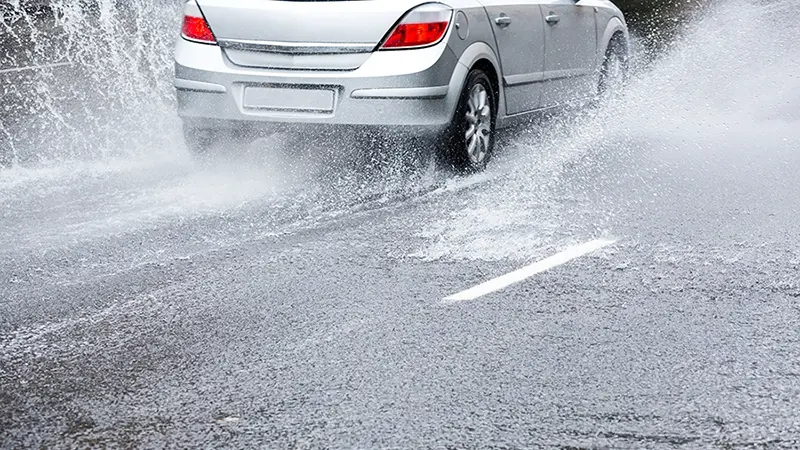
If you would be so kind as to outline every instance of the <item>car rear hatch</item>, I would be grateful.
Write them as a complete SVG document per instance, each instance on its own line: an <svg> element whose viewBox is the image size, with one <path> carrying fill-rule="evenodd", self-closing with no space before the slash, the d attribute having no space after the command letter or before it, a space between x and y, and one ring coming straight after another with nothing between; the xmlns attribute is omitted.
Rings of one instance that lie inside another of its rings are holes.
<svg viewBox="0 0 800 450"><path fill-rule="evenodd" d="M328 1L281 0L196 0L220 45L232 63L239 66L296 70L354 70L360 67L406 12L425 1L417 0L350 0Z"/></svg>

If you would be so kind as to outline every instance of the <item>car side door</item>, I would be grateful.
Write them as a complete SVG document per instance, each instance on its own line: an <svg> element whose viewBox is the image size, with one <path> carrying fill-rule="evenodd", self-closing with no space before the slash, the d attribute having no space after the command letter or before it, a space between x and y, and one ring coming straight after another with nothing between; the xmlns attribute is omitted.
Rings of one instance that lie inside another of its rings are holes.
<svg viewBox="0 0 800 450"><path fill-rule="evenodd" d="M545 49L544 24L539 0L480 0L487 14L495 36L500 61L507 107L507 114L511 115L534 110L541 107L542 80L544 69L544 55Z"/></svg>
<svg viewBox="0 0 800 450"><path fill-rule="evenodd" d="M595 95L597 90L596 81L597 37L596 9L592 1L582 0L538 0L545 20L545 70L543 86L543 105L548 107L590 98Z"/></svg>

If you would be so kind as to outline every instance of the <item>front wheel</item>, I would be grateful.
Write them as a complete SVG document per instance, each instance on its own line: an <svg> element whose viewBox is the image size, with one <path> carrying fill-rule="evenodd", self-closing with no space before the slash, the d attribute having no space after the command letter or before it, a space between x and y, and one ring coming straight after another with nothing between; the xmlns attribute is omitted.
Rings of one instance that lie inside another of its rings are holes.
<svg viewBox="0 0 800 450"><path fill-rule="evenodd" d="M611 41L607 50L601 71L600 81L598 90L601 97L611 96L620 92L627 82L629 66L629 56L627 48L621 35L616 35Z"/></svg>
<svg viewBox="0 0 800 450"><path fill-rule="evenodd" d="M453 121L445 137L443 150L446 163L457 170L467 172L476 172L484 170L491 158L495 141L496 111L496 97L491 81L484 71L474 68L468 75Z"/></svg>
<svg viewBox="0 0 800 450"><path fill-rule="evenodd" d="M0 140L0 169L11 168L13 161L12 152L10 148L6 149L6 147L2 145L2 143Z"/></svg>

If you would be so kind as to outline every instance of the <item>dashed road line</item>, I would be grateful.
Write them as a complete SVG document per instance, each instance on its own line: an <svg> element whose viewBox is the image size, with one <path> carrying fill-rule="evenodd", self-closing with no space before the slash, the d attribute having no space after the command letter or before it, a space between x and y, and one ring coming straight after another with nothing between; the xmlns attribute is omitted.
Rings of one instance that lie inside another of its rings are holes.
<svg viewBox="0 0 800 450"><path fill-rule="evenodd" d="M615 240L599 239L569 248L555 255L510 273L494 279L459 293L444 298L443 303L450 304L474 300L494 292L496 292L523 281L534 276L611 245L615 243Z"/></svg>

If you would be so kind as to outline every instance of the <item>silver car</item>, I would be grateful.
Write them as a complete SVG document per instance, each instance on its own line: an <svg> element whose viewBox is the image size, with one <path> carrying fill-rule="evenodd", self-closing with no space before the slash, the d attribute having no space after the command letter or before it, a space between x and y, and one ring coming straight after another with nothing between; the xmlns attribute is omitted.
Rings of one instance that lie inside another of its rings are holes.
<svg viewBox="0 0 800 450"><path fill-rule="evenodd" d="M448 161L461 170L482 170L493 153L495 130L530 118L536 113L590 100L624 78L628 61L629 35L622 12L607 0L445 0L436 3L417 0L355 0L323 1L281 0L190 0L186 3L182 35L177 44L175 85L188 148L201 154L221 140L245 135L252 129L305 127L380 130L435 137Z"/></svg>

